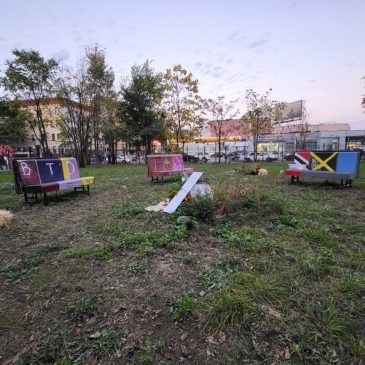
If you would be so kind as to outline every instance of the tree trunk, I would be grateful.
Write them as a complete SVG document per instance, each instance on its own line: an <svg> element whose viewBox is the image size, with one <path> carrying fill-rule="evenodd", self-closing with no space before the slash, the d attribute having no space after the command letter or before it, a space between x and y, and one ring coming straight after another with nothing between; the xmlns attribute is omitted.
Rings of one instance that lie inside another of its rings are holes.
<svg viewBox="0 0 365 365"><path fill-rule="evenodd" d="M149 138L147 138L145 142L146 156L150 154L151 154L151 139Z"/></svg>
<svg viewBox="0 0 365 365"><path fill-rule="evenodd" d="M255 134L254 137L254 162L258 161L257 160L257 150L258 138L258 134Z"/></svg>

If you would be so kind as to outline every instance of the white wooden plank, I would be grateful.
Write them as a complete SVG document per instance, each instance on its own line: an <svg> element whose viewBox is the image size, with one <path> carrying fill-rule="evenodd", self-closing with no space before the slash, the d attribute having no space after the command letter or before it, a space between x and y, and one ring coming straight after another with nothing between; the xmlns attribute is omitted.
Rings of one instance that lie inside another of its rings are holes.
<svg viewBox="0 0 365 365"><path fill-rule="evenodd" d="M202 172L193 172L192 174L181 188L177 194L176 194L163 211L164 213L168 213L170 214L176 211L176 210L181 203L192 188L198 181L202 175L204 173Z"/></svg>

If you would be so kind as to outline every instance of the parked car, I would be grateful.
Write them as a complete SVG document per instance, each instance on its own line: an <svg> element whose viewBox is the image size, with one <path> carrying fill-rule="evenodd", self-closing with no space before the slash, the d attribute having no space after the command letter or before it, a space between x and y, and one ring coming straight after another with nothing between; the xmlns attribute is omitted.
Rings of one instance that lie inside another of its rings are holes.
<svg viewBox="0 0 365 365"><path fill-rule="evenodd" d="M277 153L273 153L263 152L261 153L257 153L256 156L256 161L262 161L271 162L276 161L278 160L278 156ZM250 161L253 162L254 160L254 152L252 152L245 156L245 161L250 162Z"/></svg>
<svg viewBox="0 0 365 365"><path fill-rule="evenodd" d="M208 162L208 161L210 158L208 153L198 152L200 153L196 153L195 156L196 157L199 159L197 160L205 163Z"/></svg>
<svg viewBox="0 0 365 365"><path fill-rule="evenodd" d="M136 155L131 156L131 158L133 162L138 162L136 163L141 162L142 164L142 162L144 163L146 159L146 156L143 154L138 155L134 154Z"/></svg>
<svg viewBox="0 0 365 365"><path fill-rule="evenodd" d="M287 153L284 155L284 159L287 161L294 161L294 153Z"/></svg>
<svg viewBox="0 0 365 365"><path fill-rule="evenodd" d="M195 163L199 162L199 158L193 155L189 155L189 154L184 153L182 154L183 156L183 161L193 163Z"/></svg>
<svg viewBox="0 0 365 365"><path fill-rule="evenodd" d="M263 160L267 161L268 162L272 162L277 161L279 156L277 151L274 151L269 153L267 152L263 152L261 153Z"/></svg>
<svg viewBox="0 0 365 365"><path fill-rule="evenodd" d="M120 163L124 164L127 163L131 163L132 161L132 157L127 155L123 156L125 155L116 155L116 163Z"/></svg>
<svg viewBox="0 0 365 365"><path fill-rule="evenodd" d="M12 157L15 158L30 158L31 156L30 152L27 152L17 151L13 153Z"/></svg>
<svg viewBox="0 0 365 365"><path fill-rule="evenodd" d="M226 156L232 161L244 161L247 154L247 152L245 151L235 151Z"/></svg>
<svg viewBox="0 0 365 365"><path fill-rule="evenodd" d="M217 152L213 154L212 153L211 158L219 158L219 156L222 158L226 157L225 156L225 155L222 151L219 155L219 152Z"/></svg>

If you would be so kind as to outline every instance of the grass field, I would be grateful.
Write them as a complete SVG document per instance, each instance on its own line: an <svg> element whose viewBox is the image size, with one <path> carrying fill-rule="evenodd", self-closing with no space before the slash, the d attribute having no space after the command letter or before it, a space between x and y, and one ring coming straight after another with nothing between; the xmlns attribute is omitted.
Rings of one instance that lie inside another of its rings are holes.
<svg viewBox="0 0 365 365"><path fill-rule="evenodd" d="M361 364L365 356L365 249L365 163L361 167L361 178L355 181L352 189L342 189L337 185L314 179L293 187L279 172L286 164L268 164L269 176L251 176L235 170L239 165L193 165L195 171L204 171L203 179L213 188L214 198L183 204L174 216L146 212L144 208L168 197L178 178L168 178L162 183L153 184L147 179L145 166L106 166L82 169L82 176L94 175L97 180L89 195L63 194L45 204L28 205L11 189L12 175L7 172L0 173L0 209L8 209L15 214L14 223L0 230L0 364L8 364L205 364ZM193 216L192 226L175 225L176 217L182 214ZM225 213L217 216L217 210Z"/></svg>

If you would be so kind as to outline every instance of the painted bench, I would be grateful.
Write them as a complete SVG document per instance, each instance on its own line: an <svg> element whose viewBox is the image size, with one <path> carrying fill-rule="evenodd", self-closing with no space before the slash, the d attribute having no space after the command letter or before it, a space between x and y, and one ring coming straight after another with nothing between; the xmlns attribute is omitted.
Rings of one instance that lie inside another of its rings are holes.
<svg viewBox="0 0 365 365"><path fill-rule="evenodd" d="M360 152L348 151L297 151L294 157L294 163L289 165L289 169L285 170L285 175L291 177L291 184L295 184L295 181L299 181L299 177L318 178L329 180L341 180L341 186L352 187L352 180L359 177Z"/></svg>
<svg viewBox="0 0 365 365"><path fill-rule="evenodd" d="M15 185L15 189L18 194L24 194L25 202L38 202L38 194L44 194L45 202L47 199L47 193L61 191L67 189L74 189L74 191L81 191L89 193L89 186L95 182L94 177L80 177L78 166L75 158L27 158L23 159L13 159L13 166Z"/></svg>
<svg viewBox="0 0 365 365"><path fill-rule="evenodd" d="M151 178L153 182L155 178L157 181L160 177L162 180L164 176L169 176L174 175L180 173L192 174L193 170L192 168L185 168L183 158L181 154L171 154L169 155L147 155L147 169L148 177L152 177Z"/></svg>

